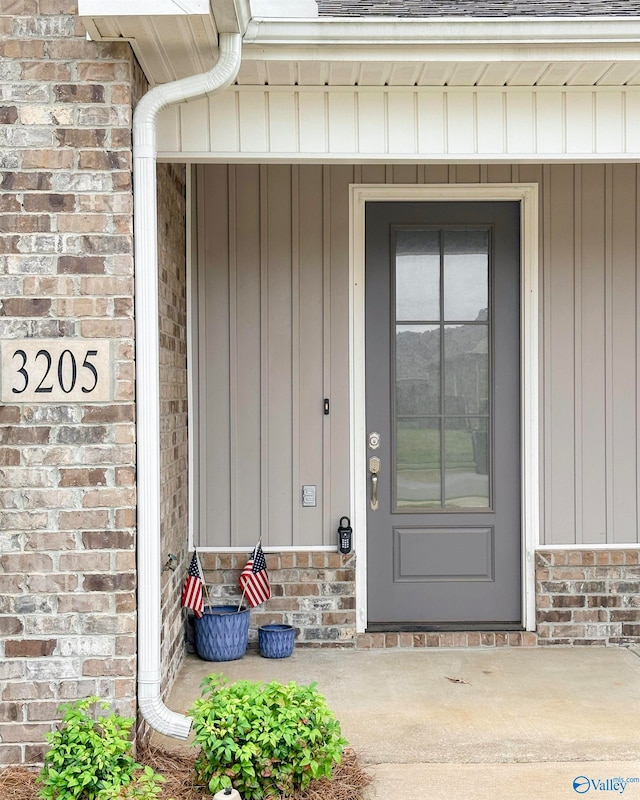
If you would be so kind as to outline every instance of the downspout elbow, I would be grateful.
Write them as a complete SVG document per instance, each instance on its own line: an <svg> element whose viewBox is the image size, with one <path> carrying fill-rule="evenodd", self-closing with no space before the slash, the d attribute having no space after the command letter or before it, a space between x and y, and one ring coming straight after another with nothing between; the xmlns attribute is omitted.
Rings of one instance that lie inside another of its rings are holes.
<svg viewBox="0 0 640 800"><path fill-rule="evenodd" d="M169 709L162 700L159 693L153 686L146 684L145 687L151 690L147 696L143 696L145 693L139 689L138 706L141 713L146 722L156 731L164 735L184 741L188 737L191 727L191 720L185 716Z"/></svg>
<svg viewBox="0 0 640 800"><path fill-rule="evenodd" d="M235 80L240 66L242 45L242 36L238 33L220 33L219 38L219 58L211 70L157 86L151 89L141 98L136 107L133 120L134 154L138 148L155 144L155 124L158 113L167 106L199 99L206 95L223 91ZM153 157L156 155L154 148Z"/></svg>
<svg viewBox="0 0 640 800"><path fill-rule="evenodd" d="M146 722L157 732L179 739L187 739L191 725L190 718L166 708L161 696L161 612L160 481L160 427L159 352L156 169L157 152L155 132L157 116L167 106L199 98L226 89L236 77L241 61L241 34L219 34L220 55L216 65L209 71L155 87L145 94L137 105L133 120L134 226L136 336L137 445L138 533L137 553L138 585L138 640L138 706Z"/></svg>

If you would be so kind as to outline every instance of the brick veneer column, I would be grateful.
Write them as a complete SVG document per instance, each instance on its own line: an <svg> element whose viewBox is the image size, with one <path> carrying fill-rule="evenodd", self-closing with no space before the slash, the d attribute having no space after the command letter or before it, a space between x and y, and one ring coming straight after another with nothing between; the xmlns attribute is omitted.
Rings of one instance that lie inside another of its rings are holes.
<svg viewBox="0 0 640 800"><path fill-rule="evenodd" d="M536 599L538 644L577 645L637 645L640 641L640 565L638 549L586 550L541 550L536 555Z"/></svg>
<svg viewBox="0 0 640 800"><path fill-rule="evenodd" d="M0 7L0 73L7 88L0 110L1 187L0 286L0 338L110 338L114 344L115 401L99 405L6 405L0 412L0 764L39 761L43 752L43 737L57 719L58 702L92 694L114 700L118 710L127 714L135 712L135 472L131 126L133 88L142 84L127 44L97 44L86 40L73 3L62 0L5 0Z"/></svg>

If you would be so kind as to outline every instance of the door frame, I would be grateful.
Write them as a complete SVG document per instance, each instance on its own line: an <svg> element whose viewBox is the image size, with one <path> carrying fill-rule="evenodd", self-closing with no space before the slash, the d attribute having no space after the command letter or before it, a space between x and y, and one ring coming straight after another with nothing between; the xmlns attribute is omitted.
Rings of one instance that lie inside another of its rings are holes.
<svg viewBox="0 0 640 800"><path fill-rule="evenodd" d="M356 633L364 633L367 623L367 524L365 338L365 206L367 202L494 201L520 202L521 210L520 250L521 288L520 330L521 334L521 520L522 619L525 630L535 631L535 550L540 540L539 377L538 209L538 185L534 183L508 184L350 184L350 277L349 318L350 379L351 479L350 494L354 533L354 548L356 552Z"/></svg>

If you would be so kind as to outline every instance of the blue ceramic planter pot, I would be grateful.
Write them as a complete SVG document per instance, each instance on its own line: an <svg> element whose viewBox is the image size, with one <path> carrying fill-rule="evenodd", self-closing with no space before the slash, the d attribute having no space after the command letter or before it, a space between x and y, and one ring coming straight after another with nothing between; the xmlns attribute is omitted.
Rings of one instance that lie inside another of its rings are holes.
<svg viewBox="0 0 640 800"><path fill-rule="evenodd" d="M250 609L241 609L239 612L237 606L221 606L205 607L205 614L200 618L195 618L196 647L198 655L202 658L209 661L226 661L239 659L245 654L247 646L250 614Z"/></svg>
<svg viewBox="0 0 640 800"><path fill-rule="evenodd" d="M279 624L270 624L259 627L258 632L258 639L259 649L262 656L268 658L285 658L291 656L294 646L295 632L295 628L289 625Z"/></svg>

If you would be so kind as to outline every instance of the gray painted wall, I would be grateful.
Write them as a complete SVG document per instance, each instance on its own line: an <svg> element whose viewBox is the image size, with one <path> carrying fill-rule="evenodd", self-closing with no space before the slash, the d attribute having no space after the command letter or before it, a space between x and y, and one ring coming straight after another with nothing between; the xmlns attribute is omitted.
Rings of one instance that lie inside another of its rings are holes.
<svg viewBox="0 0 640 800"><path fill-rule="evenodd" d="M198 240L197 278L199 359L200 488L199 547L251 546L262 533L264 546L335 545L339 516L349 513L348 296L349 183L539 182L540 186L541 399L542 543L637 543L639 486L637 405L640 383L637 313L640 299L637 262L639 240L640 186L636 165L509 165L207 166L197 170ZM300 495L302 483L318 485L318 507L302 509ZM331 399L331 415L322 415L323 397Z"/></svg>

